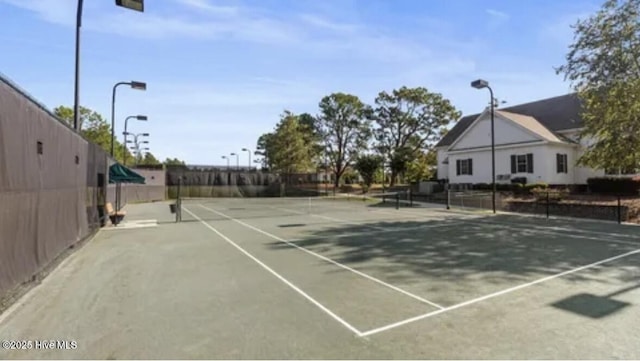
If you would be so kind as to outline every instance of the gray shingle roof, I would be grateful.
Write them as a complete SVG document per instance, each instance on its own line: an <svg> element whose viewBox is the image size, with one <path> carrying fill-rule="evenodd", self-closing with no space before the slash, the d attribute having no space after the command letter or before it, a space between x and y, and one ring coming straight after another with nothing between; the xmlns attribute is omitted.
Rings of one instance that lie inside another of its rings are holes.
<svg viewBox="0 0 640 361"><path fill-rule="evenodd" d="M581 111L581 101L575 92L570 94L564 95L500 109L505 111L529 116L534 118L550 130L554 132L564 130L583 127L583 122L580 115ZM463 133L480 114L479 113L462 117L455 126L437 143L437 147L450 145Z"/></svg>

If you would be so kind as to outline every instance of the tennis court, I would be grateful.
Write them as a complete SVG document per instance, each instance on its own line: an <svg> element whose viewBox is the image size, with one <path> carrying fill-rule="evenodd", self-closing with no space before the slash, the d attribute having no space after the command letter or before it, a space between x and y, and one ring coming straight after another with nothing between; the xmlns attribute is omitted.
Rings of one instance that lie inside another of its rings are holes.
<svg viewBox="0 0 640 361"><path fill-rule="evenodd" d="M397 206L395 198L388 202L327 197L284 199L184 199L181 223L175 223L166 215L157 227L108 233L111 246L135 247L130 243L116 242L119 237L137 237L146 241L134 242L143 264L155 252L164 252L152 262L163 262L162 279L181 291L172 297L173 305L196 304L188 319L169 317L162 334L216 335L195 351L171 351L169 357L250 358L640 358L637 345L640 293L640 242L637 228L605 223L536 218L501 214L451 212L441 208ZM130 219L144 219L168 204L132 205ZM116 356L154 358L158 350ZM147 292L162 292L150 285L160 281L140 278ZM147 311L172 308L161 298ZM246 317L254 322L245 326Z"/></svg>
<svg viewBox="0 0 640 361"><path fill-rule="evenodd" d="M355 279L362 278L362 288L356 292L368 305L356 302L351 309L342 310L345 317L332 316L359 336L369 336L426 318L516 291L563 276L572 279L581 279L580 271L626 258L640 259L640 243L635 235L623 232L613 235L593 230L580 230L536 224L535 218L519 224L477 215L415 210L394 210L393 202L377 209L378 204L360 204L358 200L309 199L266 201L223 200L216 202L186 201L185 210L190 220L199 220L209 228L227 236L236 244L265 262L271 269L294 279L296 273L314 272L315 265L324 263L324 283L332 288L336 285L331 278L334 272L350 272ZM333 294L333 300L320 293L316 296L331 309L332 303L353 292L353 288L344 288L345 295ZM384 307L390 296L395 298L393 308Z"/></svg>

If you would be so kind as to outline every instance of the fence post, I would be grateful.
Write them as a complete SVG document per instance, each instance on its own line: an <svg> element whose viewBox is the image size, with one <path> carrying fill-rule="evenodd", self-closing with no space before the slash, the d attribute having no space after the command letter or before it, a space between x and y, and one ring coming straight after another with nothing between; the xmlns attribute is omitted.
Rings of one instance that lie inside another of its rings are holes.
<svg viewBox="0 0 640 361"><path fill-rule="evenodd" d="M547 191L546 194L546 218L549 219L550 206L549 191Z"/></svg>
<svg viewBox="0 0 640 361"><path fill-rule="evenodd" d="M176 200L176 222L181 222L181 206L182 208L181 201L181 192L182 176L179 176L178 179L177 195Z"/></svg>
<svg viewBox="0 0 640 361"><path fill-rule="evenodd" d="M621 205L621 197L619 193L617 196L617 212L618 224L621 224L622 222Z"/></svg>
<svg viewBox="0 0 640 361"><path fill-rule="evenodd" d="M410 188L408 194L410 207L413 207L413 202L412 191Z"/></svg>
<svg viewBox="0 0 640 361"><path fill-rule="evenodd" d="M446 209L449 210L450 210L450 185L447 181L446 186Z"/></svg>
<svg viewBox="0 0 640 361"><path fill-rule="evenodd" d="M396 209L399 209L400 197L400 193L396 193L395 197L396 203L395 201L396 205Z"/></svg>

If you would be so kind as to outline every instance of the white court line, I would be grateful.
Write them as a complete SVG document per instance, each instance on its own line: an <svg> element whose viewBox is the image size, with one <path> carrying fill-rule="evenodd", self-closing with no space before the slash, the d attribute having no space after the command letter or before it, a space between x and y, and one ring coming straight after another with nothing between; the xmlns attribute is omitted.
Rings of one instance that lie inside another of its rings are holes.
<svg viewBox="0 0 640 361"><path fill-rule="evenodd" d="M544 230L540 229L536 229L536 227L522 227L514 225L508 225L497 222L477 221L470 220L471 223L481 224L485 224L489 226L498 227L515 231L529 231L530 235L543 234L561 237L591 240L597 242L603 243L631 245L632 246L639 246L640 242L622 241L624 240L605 239L581 235L563 233Z"/></svg>
<svg viewBox="0 0 640 361"><path fill-rule="evenodd" d="M627 245L636 246L640 245L640 242L634 242L610 239L603 239L599 237L590 237L589 234L594 235L611 236L636 239L640 238L630 235L611 233L605 233L593 231L587 231L577 230L559 227L551 227L535 225L517 224L511 224L499 222L483 220L478 219L478 216L468 215L468 217L461 217L455 218L465 222L502 228L504 229L516 231L529 231L530 235L543 234L562 237L581 239L585 239L602 243ZM559 231L573 232L587 234L587 236L572 234L562 233ZM419 215L419 213L403 210L399 211L409 214ZM381 210L380 212L392 214L396 214L398 212ZM424 215L424 218L429 218L429 215Z"/></svg>
<svg viewBox="0 0 640 361"><path fill-rule="evenodd" d="M388 230L389 228L375 226L371 225L367 225L368 222L378 222L384 220L379 220L375 219L373 220L351 221L344 220L322 215L312 213L312 211L306 212L298 211L286 208L278 207L270 207L270 208L283 211L301 215L305 215L308 214L314 217L320 218L333 221L339 223L349 224L354 225L360 225L369 228L378 229L384 231ZM405 220L419 219L424 218L418 214L411 214L411 217L406 217L399 219L393 219L398 221ZM358 209L356 208L351 208L351 210ZM388 219L384 221L389 221ZM388 213L391 214L391 212Z"/></svg>
<svg viewBox="0 0 640 361"><path fill-rule="evenodd" d="M321 237L312 237L296 239L289 239L288 242L297 242L309 240L323 239L332 238L330 239L340 238L344 238L362 236L375 235L383 233L405 233L408 231L436 228L451 226L456 226L461 225L464 223L456 222L449 222L451 223L433 224L420 226L400 228L401 227L392 228L388 228L384 230L363 232L342 233L334 235L328 235Z"/></svg>
<svg viewBox="0 0 640 361"><path fill-rule="evenodd" d="M302 215L306 215L308 214L314 217L320 218L338 223L348 224L355 225L359 225L368 228L376 229L381 230L386 230L382 227L373 226L366 224L371 221L368 220L360 222L352 221L341 220L336 218L326 216L310 213L293 210L279 207L268 207L270 208L287 212Z"/></svg>
<svg viewBox="0 0 640 361"><path fill-rule="evenodd" d="M632 251L612 257L593 263L579 267L546 277L527 283L516 286L484 296L441 309L391 324L367 331L362 333L361 336L365 337L411 323L440 314L467 306L489 299L493 298L519 290L525 288L561 277L587 269L591 268L616 260L640 253L640 248Z"/></svg>
<svg viewBox="0 0 640 361"><path fill-rule="evenodd" d="M271 238L277 240L325 261L333 264L379 284L394 290L419 301L440 309L444 309L444 307L407 291L383 281L357 270L314 252L263 230L241 221L215 210L202 205L199 206L202 208L217 214Z"/></svg>
<svg viewBox="0 0 640 361"><path fill-rule="evenodd" d="M640 237L626 234L612 233L607 233L595 231L588 231L559 227L554 227L531 224L511 224L493 221L479 220L479 216L469 214L468 217L458 217L455 219L459 219L480 224L494 225L506 228L511 228L515 230L522 229L534 229L536 233L547 234L567 237L588 239L606 243L617 243L638 246L640 243L636 242L628 242L620 240L606 240L600 238L561 233L557 231L561 231L579 233L596 236L597 235L601 236L639 239ZM419 214L419 213L403 210L398 210L410 214ZM381 212L389 213L393 213L395 212L381 210ZM429 215L424 214L425 218L429 217Z"/></svg>
<svg viewBox="0 0 640 361"><path fill-rule="evenodd" d="M361 336L361 332L341 318L300 289L275 271L258 259L245 250L208 223L203 220L185 207L183 207L184 210L201 223L226 241L248 257L254 261L294 290L304 297L344 326L359 336Z"/></svg>

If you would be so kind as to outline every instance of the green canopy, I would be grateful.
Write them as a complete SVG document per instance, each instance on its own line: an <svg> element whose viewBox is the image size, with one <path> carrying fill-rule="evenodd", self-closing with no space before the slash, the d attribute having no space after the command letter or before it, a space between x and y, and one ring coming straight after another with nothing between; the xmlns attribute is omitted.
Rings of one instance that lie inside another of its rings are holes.
<svg viewBox="0 0 640 361"><path fill-rule="evenodd" d="M145 184L145 178L126 167L118 163L115 163L109 167L109 183L130 183Z"/></svg>

